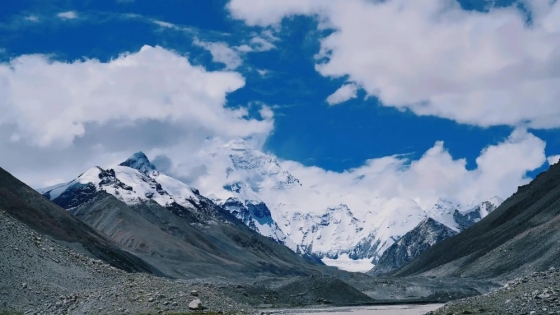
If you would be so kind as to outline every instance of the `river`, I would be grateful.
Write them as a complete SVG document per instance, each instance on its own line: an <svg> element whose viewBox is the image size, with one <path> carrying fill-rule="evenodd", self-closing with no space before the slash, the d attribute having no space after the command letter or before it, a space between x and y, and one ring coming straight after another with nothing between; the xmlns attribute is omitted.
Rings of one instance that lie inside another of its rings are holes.
<svg viewBox="0 0 560 315"><path fill-rule="evenodd" d="M374 306L352 307L343 307L321 308L299 309L268 310L265 312L273 314L306 315L421 315L439 308L444 304L430 304L424 305L409 304L405 305L382 305Z"/></svg>

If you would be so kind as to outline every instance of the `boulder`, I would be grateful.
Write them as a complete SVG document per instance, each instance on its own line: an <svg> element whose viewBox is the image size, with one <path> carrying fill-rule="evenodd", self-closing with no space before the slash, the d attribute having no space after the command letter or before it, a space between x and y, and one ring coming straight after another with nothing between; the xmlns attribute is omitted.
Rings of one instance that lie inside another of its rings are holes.
<svg viewBox="0 0 560 315"><path fill-rule="evenodd" d="M196 299L192 301L191 301L188 306L190 310L202 310L203 308L202 304L200 300L201 299Z"/></svg>

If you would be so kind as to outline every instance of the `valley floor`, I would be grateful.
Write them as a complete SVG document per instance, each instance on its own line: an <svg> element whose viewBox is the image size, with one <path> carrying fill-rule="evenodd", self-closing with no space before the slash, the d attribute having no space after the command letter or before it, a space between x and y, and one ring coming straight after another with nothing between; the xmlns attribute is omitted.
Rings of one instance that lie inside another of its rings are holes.
<svg viewBox="0 0 560 315"><path fill-rule="evenodd" d="M298 309L266 310L262 310L263 313L268 314L275 314L282 315L286 314L297 315L343 315L347 314L358 315L422 315L426 313L437 309L443 306L443 304L426 304L422 305L414 304L405 304L403 305L384 305L374 306L352 307L351 308L345 307L318 308Z"/></svg>

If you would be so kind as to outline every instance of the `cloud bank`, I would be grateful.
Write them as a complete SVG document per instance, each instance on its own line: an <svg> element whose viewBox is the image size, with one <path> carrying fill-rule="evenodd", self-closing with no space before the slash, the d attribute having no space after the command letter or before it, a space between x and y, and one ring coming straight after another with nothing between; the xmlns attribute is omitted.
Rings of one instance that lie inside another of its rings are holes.
<svg viewBox="0 0 560 315"><path fill-rule="evenodd" d="M231 0L227 6L233 18L242 20L249 26L280 27L282 20L297 15L311 16L317 19L319 28L334 31L320 40L320 50L317 55L316 70L323 76L336 78L345 77L365 90L369 96L378 97L384 105L412 111L418 115L431 115L451 119L461 123L483 126L506 125L539 128L560 127L560 62L560 1L528 0L522 1L528 12L523 12L515 7L491 8L488 12L466 11L455 0L391 0L387 1L343 0L324 1L316 0L281 1L253 0ZM527 14L531 15L531 23L527 23Z"/></svg>
<svg viewBox="0 0 560 315"><path fill-rule="evenodd" d="M301 180L304 185L331 195L354 195L367 200L401 198L412 199L424 209L428 209L441 197L449 198L465 205L487 200L495 196L506 198L516 191L518 186L528 183L531 179L526 176L526 172L536 169L545 163L545 142L524 130L516 130L503 142L485 148L476 160L477 167L472 170L467 169L465 159L456 159L446 150L443 142L438 142L417 160L412 160L407 157L398 155L368 160L363 166L340 173L327 171L317 167L306 167L299 163L287 160L282 164L288 171Z"/></svg>
<svg viewBox="0 0 560 315"><path fill-rule="evenodd" d="M39 146L69 146L75 138L85 135L87 123L103 124L117 122L125 125L140 121L153 120L184 124L195 128L205 128L213 131L213 135L232 137L243 137L261 133L267 134L273 126L268 122L244 119L246 109L224 109L227 94L244 86L244 79L240 74L232 72L210 72L199 66L192 66L185 57L159 47L144 46L139 52L122 55L106 64L93 59L68 63L50 60L44 55L27 55L16 58L9 63L0 65L0 79L3 99L0 105L3 114L0 118L0 124L14 124L18 127L11 137L12 141L28 141Z"/></svg>
<svg viewBox="0 0 560 315"><path fill-rule="evenodd" d="M140 51L123 54L107 62L90 59L69 62L57 61L43 55L24 55L0 65L0 153L0 165L32 185L41 186L71 179L93 165L109 166L122 160L135 151L143 150L149 153L161 148L171 151L176 150L183 156L199 149L207 137L224 142L237 138L251 138L260 146L273 129L273 113L265 107L260 119L249 119L246 107L227 108L227 94L245 86L245 80L239 73L228 71L207 71L204 67L192 65L186 57L160 47L143 46Z"/></svg>

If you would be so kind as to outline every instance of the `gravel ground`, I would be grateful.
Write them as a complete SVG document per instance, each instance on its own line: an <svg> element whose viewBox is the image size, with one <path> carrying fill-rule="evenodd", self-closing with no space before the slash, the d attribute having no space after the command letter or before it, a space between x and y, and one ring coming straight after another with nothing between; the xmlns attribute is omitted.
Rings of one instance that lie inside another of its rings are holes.
<svg viewBox="0 0 560 315"><path fill-rule="evenodd" d="M530 275L510 281L501 288L484 295L473 297L452 302L437 310L429 313L430 315L471 314L526 314L530 315L535 314L560 314L560 270L552 268L544 272L535 272Z"/></svg>
<svg viewBox="0 0 560 315"><path fill-rule="evenodd" d="M63 246L37 233L0 210L0 311L15 311L31 314L140 314L182 313L189 312L189 303L196 299L200 299L206 311L239 314L255 312L251 307L234 301L213 284L203 280L184 281L161 278L146 274L125 272Z"/></svg>

